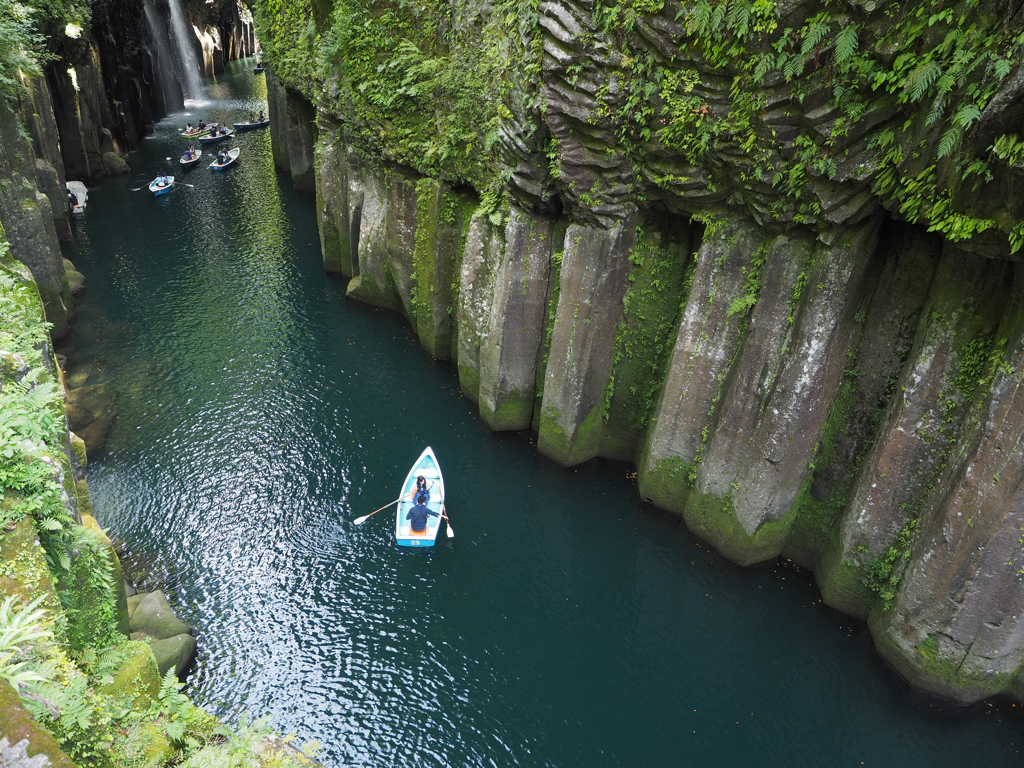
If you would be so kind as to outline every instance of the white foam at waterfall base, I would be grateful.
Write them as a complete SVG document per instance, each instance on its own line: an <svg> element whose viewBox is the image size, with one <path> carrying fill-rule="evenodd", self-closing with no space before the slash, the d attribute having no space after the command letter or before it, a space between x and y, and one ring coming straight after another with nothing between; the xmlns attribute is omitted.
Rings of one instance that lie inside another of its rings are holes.
<svg viewBox="0 0 1024 768"><path fill-rule="evenodd" d="M204 94L199 72L199 66L191 40L191 26L186 19L179 0L170 0L171 29L180 57L182 84L186 102L196 102L203 99Z"/></svg>

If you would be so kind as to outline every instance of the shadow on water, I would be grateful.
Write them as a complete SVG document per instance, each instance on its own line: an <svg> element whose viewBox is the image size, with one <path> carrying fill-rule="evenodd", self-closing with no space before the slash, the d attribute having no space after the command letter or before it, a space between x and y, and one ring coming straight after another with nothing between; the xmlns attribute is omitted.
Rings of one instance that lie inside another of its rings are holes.
<svg viewBox="0 0 1024 768"><path fill-rule="evenodd" d="M1020 708L1003 701L960 710L912 694L877 660L862 624L824 608L808 575L786 562L755 570L734 568L669 517L640 502L628 467L602 462L566 470L539 456L526 435L490 433L461 396L453 367L429 359L400 317L344 300L344 285L322 274L314 199L297 196L273 168L266 130L240 135L241 163L226 175L198 168L182 176L189 184L158 200L132 190L185 148L175 129L190 119L231 121L265 107L265 82L243 62L207 86L206 111L170 118L130 159L134 174L93 189L88 214L77 223L75 260L90 286L74 338L76 360L102 365L119 407L105 447L92 455L88 478L98 516L192 624L200 628L200 656L188 686L193 699L213 712L269 712L278 728L324 744L324 761L333 765L469 765L946 766L1019 764ZM455 538L427 551L399 550L385 512L358 528L350 521L390 500L424 445L433 445L445 472Z"/></svg>

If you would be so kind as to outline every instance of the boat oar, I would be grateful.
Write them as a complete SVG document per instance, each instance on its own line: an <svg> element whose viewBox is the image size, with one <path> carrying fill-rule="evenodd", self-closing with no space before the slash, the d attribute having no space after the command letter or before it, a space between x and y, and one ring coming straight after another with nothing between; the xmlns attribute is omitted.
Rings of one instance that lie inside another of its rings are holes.
<svg viewBox="0 0 1024 768"><path fill-rule="evenodd" d="M360 517L353 521L355 525L360 525L368 519L379 512L392 506L400 502L404 497L411 494L405 494L397 499L367 515Z"/></svg>
<svg viewBox="0 0 1024 768"><path fill-rule="evenodd" d="M175 181L174 184L178 185L182 185L190 188L194 188L194 185L186 183Z"/></svg>
<svg viewBox="0 0 1024 768"><path fill-rule="evenodd" d="M455 535L449 519L446 512L446 507L444 503L442 503L442 515L446 521L447 525L446 529L448 538L454 538Z"/></svg>
<svg viewBox="0 0 1024 768"><path fill-rule="evenodd" d="M379 512L392 506L396 504L401 500L401 496L400 498L374 511L367 515L360 517L353 521L355 525L360 525L368 519Z"/></svg>

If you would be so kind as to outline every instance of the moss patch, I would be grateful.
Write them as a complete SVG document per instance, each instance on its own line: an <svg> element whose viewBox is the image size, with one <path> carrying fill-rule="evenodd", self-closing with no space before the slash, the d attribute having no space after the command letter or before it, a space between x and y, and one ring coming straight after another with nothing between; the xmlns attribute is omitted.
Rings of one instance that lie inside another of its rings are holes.
<svg viewBox="0 0 1024 768"><path fill-rule="evenodd" d="M777 557L785 542L793 523L794 517L791 513L781 520L764 523L751 537L737 519L731 500L727 497L722 499L691 489L682 515L689 529L712 544L724 555L740 565L747 566Z"/></svg>
<svg viewBox="0 0 1024 768"><path fill-rule="evenodd" d="M15 744L24 739L29 739L28 755L33 756L40 754L46 755L53 768L77 768L74 763L60 748L53 736L36 722L32 716L24 707L18 695L6 681L0 679L0 735L6 736L11 744Z"/></svg>
<svg viewBox="0 0 1024 768"><path fill-rule="evenodd" d="M480 407L483 420L495 431L523 429L530 425L534 404L534 396L522 396L519 390L515 390L501 397L501 402L496 410L491 410L482 400Z"/></svg>
<svg viewBox="0 0 1024 768"><path fill-rule="evenodd" d="M687 298L688 274L695 267L690 250L689 228L662 232L653 224L638 228L636 242L629 254L630 265L629 288L624 300L623 318L617 330L611 375L605 389L603 418L606 424L601 449L602 455L622 460L633 460L638 442L653 413L663 382L665 368L670 358L682 311Z"/></svg>
<svg viewBox="0 0 1024 768"><path fill-rule="evenodd" d="M675 456L671 456L659 462L653 469L640 473L639 482L639 489L642 497L661 508L679 515L683 514L687 498L692 487L691 479L695 471L695 465Z"/></svg>
<svg viewBox="0 0 1024 768"><path fill-rule="evenodd" d="M157 700L161 682L156 660L148 643L140 641L127 641L117 647L123 658L120 667L110 680L100 688L103 692L139 712L145 711Z"/></svg>
<svg viewBox="0 0 1024 768"><path fill-rule="evenodd" d="M587 414L571 434L566 432L560 424L560 414L549 406L541 416L539 433L538 448L546 455L565 466L571 466L595 457L598 453L604 426L601 407L594 408Z"/></svg>

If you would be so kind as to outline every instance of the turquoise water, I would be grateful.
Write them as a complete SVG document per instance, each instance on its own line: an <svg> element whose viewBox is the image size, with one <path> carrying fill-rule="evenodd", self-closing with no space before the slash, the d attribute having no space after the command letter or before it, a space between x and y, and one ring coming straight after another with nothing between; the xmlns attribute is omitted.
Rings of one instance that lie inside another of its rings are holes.
<svg viewBox="0 0 1024 768"><path fill-rule="evenodd" d="M92 189L87 214L76 223L77 250L69 254L88 278L70 366L107 385L119 409L106 446L92 456L87 474L98 518L128 545L128 564L143 588L163 587L182 616L199 629L200 654L187 691L199 705L227 717L268 712L279 729L321 742L326 765L523 766L1019 766L1024 708L1004 702L954 709L909 690L881 664L862 625L823 606L807 574L785 563L758 570L737 569L688 535L675 519L640 503L627 467L600 462L567 471L538 455L527 435L490 433L461 396L453 367L430 360L400 317L344 300L344 284L322 273L313 198L296 195L272 166L266 130L240 136L240 165L220 175L201 167L178 177L189 184L160 199L136 191L185 146L174 130L188 119L235 119L266 104L264 80L239 63L227 75L207 84L210 103L165 122L130 160L134 173ZM429 443L444 469L454 539L441 535L434 550L398 549L387 510L358 528L350 522L393 499L412 462Z"/></svg>

